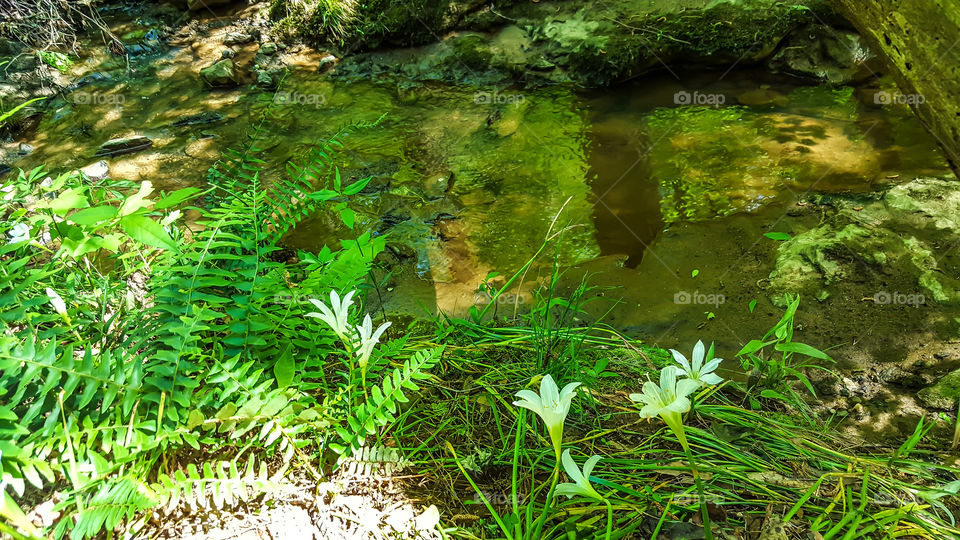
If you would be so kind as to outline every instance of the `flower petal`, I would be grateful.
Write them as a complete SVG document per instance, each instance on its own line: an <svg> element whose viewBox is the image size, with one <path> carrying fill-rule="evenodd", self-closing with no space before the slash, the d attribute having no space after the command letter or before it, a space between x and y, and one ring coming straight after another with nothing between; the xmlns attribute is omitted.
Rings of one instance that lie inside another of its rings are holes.
<svg viewBox="0 0 960 540"><path fill-rule="evenodd" d="M675 392L677 375L677 367L670 365L672 366L667 366L662 369L660 375L660 387L661 393L673 394Z"/></svg>
<svg viewBox="0 0 960 540"><path fill-rule="evenodd" d="M692 360L691 358L693 370L699 372L702 366L705 353L705 347L702 340L698 340L694 347L693 351Z"/></svg>
<svg viewBox="0 0 960 540"><path fill-rule="evenodd" d="M713 373L708 373L701 376L701 381L707 384L711 385L715 385L723 382L723 379L717 375Z"/></svg>
<svg viewBox="0 0 960 540"><path fill-rule="evenodd" d="M676 392L675 396L678 398L687 396L696 391L701 386L698 380L692 379L684 379L677 382Z"/></svg>
<svg viewBox="0 0 960 540"><path fill-rule="evenodd" d="M560 398L558 388L555 382L550 374L547 374L542 377L540 385L540 394L541 400L545 407L552 407L559 404Z"/></svg>
<svg viewBox="0 0 960 540"><path fill-rule="evenodd" d="M583 384L579 382L573 382L564 386L559 395L560 401L568 400L572 398L575 393L576 388Z"/></svg>
<svg viewBox="0 0 960 540"><path fill-rule="evenodd" d="M573 498L574 496L583 495L582 490L578 485L571 483L565 482L557 485L555 489L555 496L564 495L569 498Z"/></svg>
<svg viewBox="0 0 960 540"><path fill-rule="evenodd" d="M668 350L671 352L675 361L683 368L684 372L689 372L691 368L690 363L684 355L678 351L673 349Z"/></svg>
<svg viewBox="0 0 960 540"><path fill-rule="evenodd" d="M715 358L706 364L700 371L702 373L710 373L716 370L719 366L722 361L723 360L719 358Z"/></svg>
<svg viewBox="0 0 960 540"><path fill-rule="evenodd" d="M564 449L561 460L564 470L570 479L574 481L576 484L581 485L584 480L584 476L571 455L569 449Z"/></svg>
<svg viewBox="0 0 960 540"><path fill-rule="evenodd" d="M589 481L590 474L595 466L602 458L598 455L594 455L588 459L584 465L583 470L583 477Z"/></svg>
<svg viewBox="0 0 960 540"><path fill-rule="evenodd" d="M686 397L677 397L673 402L664 407L665 410L680 413L684 413L689 411L691 404L690 400Z"/></svg>

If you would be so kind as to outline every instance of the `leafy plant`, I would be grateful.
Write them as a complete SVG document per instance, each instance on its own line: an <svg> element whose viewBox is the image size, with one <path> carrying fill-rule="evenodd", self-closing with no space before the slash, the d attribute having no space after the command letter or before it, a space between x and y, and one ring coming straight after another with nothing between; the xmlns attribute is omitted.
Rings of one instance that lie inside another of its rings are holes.
<svg viewBox="0 0 960 540"><path fill-rule="evenodd" d="M816 393L806 374L808 369L816 369L833 374L831 370L823 366L820 362L833 362L832 358L822 351L806 344L794 341L794 318L801 299L798 296L790 301L784 314L778 323L759 340L751 340L736 354L744 368L748 370L748 391L755 409L760 406L757 397L777 400L792 406L806 415L809 408L803 398L795 389L794 383L799 383L815 397Z"/></svg>
<svg viewBox="0 0 960 540"><path fill-rule="evenodd" d="M42 62L56 69L62 73L67 73L74 62L65 54L55 51L44 50L37 53Z"/></svg>

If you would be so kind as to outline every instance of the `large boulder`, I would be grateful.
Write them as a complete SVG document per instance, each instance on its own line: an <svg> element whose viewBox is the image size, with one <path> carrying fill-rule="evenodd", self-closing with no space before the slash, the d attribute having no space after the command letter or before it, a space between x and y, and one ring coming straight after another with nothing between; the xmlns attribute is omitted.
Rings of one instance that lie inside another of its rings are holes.
<svg viewBox="0 0 960 540"><path fill-rule="evenodd" d="M857 80L872 76L879 68L875 56L863 42L858 34L835 29L821 25L807 25L791 33L786 42L768 63L774 71L780 71L821 80L835 84L847 84Z"/></svg>

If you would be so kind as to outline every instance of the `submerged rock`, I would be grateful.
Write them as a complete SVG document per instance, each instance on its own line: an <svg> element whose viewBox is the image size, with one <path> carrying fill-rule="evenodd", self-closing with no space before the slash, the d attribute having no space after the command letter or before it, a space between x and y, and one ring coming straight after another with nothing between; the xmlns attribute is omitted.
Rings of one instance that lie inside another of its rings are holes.
<svg viewBox="0 0 960 540"><path fill-rule="evenodd" d="M223 116L221 113L213 111L206 111L204 112L187 116L172 123L172 126L179 127L210 124L218 122L222 120Z"/></svg>
<svg viewBox="0 0 960 540"><path fill-rule="evenodd" d="M140 135L130 137L113 139L102 144L95 155L99 157L104 156L113 156L136 152L152 147L152 142L148 137Z"/></svg>
<svg viewBox="0 0 960 540"><path fill-rule="evenodd" d="M225 36L223 43L226 45L239 45L248 43L252 42L254 38L252 35L240 32L230 32Z"/></svg>
<svg viewBox="0 0 960 540"><path fill-rule="evenodd" d="M229 59L223 59L210 66L201 70L200 74L204 82L213 87L222 87L235 86L239 85L240 81L235 71L234 63Z"/></svg>

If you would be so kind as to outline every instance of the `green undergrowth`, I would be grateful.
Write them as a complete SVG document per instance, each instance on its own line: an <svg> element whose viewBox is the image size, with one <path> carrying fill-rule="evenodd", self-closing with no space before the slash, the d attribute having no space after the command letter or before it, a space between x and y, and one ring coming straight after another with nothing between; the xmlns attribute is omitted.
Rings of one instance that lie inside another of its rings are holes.
<svg viewBox="0 0 960 540"><path fill-rule="evenodd" d="M611 331L586 339L579 363L569 358L548 368L561 381L584 381L583 388L567 420L566 447L602 457L591 475L595 489L613 505L612 538L703 538L699 506L705 500L715 537L762 537L782 529L788 538L883 538L951 538L960 533L955 522L960 469L947 465L951 460L945 446L911 440L899 448L861 447L776 401L753 407L745 386L727 381L718 389L702 389L685 421L687 435L704 483L704 497L698 495L689 465L675 435L661 423L641 419L627 396L669 361L667 351L628 341ZM478 495L460 472L456 461L477 481L478 491L491 500L496 511L510 510L514 436L522 411L511 404L517 391L535 384L544 371L531 365L538 346L529 327L495 328L467 325L449 347L445 373L430 397L407 410L407 421L396 440L416 440L408 455L430 483L431 503L438 499L449 515L459 516L465 537L503 538ZM595 500L575 499L559 503L550 513L542 538L604 538L607 508ZM542 429L533 429L520 444L519 463L528 473L517 482L522 504L550 474L556 460ZM585 329L564 328L565 339L582 339ZM442 448L440 442L451 442L457 457Z"/></svg>

